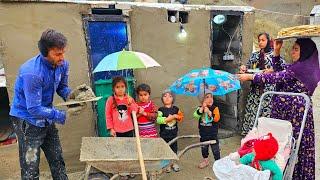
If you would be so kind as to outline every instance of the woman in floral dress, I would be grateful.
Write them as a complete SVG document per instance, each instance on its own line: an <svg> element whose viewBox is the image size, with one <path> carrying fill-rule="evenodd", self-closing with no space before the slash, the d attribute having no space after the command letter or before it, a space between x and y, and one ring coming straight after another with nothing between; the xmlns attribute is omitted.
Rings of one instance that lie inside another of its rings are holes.
<svg viewBox="0 0 320 180"><path fill-rule="evenodd" d="M258 42L260 50L253 53L252 54L247 64L240 67L240 73L246 73L248 69L254 69L258 68L259 70L268 71L271 66L272 68L272 59L273 53L272 44L268 33L260 33L258 36ZM247 101L245 110L245 114L244 118L242 122L242 135L246 135L253 127L261 95L265 92L274 90L274 84L256 84L252 83L251 86L250 91L247 97ZM263 106L264 108L262 114L264 116L270 115L271 109L269 105L271 97L267 97L266 102L265 100Z"/></svg>
<svg viewBox="0 0 320 180"><path fill-rule="evenodd" d="M319 66L318 51L314 42L308 38L298 39L295 43L291 51L291 56L294 63L286 66L281 64L279 61L280 50L282 46L282 42L278 41L275 44L274 56L272 60L273 62L274 73L266 74L239 74L238 76L241 81L246 81L251 80L257 84L276 84L276 91L288 92L303 93L311 97L320 79L320 71ZM306 121L298 154L298 160L294 170L293 179L300 180L311 180L315 179L315 143L314 128L312 106L309 110ZM293 126L293 132L294 138L298 138L300 128L303 117L305 100L301 97L296 97L280 95L273 96L271 104L272 106L271 117L290 121Z"/></svg>

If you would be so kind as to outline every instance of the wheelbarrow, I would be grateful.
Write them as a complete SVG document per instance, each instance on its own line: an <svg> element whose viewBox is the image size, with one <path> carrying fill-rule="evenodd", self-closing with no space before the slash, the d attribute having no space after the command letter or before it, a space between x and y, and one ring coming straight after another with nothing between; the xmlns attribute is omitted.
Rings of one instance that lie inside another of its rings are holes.
<svg viewBox="0 0 320 180"><path fill-rule="evenodd" d="M135 138L129 137L83 137L82 141L80 157L80 161L86 163L84 179L87 180L90 173L91 166L105 173L113 174L110 180L116 179L121 174L141 174L138 155ZM146 171L148 175L148 179L155 180L153 179L158 179L163 172L162 169L169 165L170 162L177 161L189 150L193 148L200 147L204 145L215 144L215 140L192 144L186 147L176 155L171 149L169 145L170 145L180 139L187 138L199 138L199 135L187 135L183 136L179 136L168 143L167 143L161 138L141 138L141 145Z"/></svg>

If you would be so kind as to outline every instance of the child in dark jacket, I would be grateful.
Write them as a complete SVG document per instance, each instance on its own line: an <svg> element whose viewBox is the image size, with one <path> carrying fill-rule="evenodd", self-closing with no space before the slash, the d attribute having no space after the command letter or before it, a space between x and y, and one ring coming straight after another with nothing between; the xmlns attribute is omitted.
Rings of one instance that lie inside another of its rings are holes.
<svg viewBox="0 0 320 180"><path fill-rule="evenodd" d="M200 142L203 142L213 140L218 141L214 144L210 144L213 154L215 160L221 159L220 158L220 153L219 142L217 137L218 133L218 122L220 118L219 108L213 104L214 101L212 92L206 89L204 93L200 93L199 98L199 99L203 106L199 106L194 113L194 118L195 118L199 121L198 125L200 137ZM209 153L209 145L205 145L207 146L202 146L201 149L203 159L200 163L198 167L201 169L206 167L209 165L209 161L208 157Z"/></svg>
<svg viewBox="0 0 320 180"><path fill-rule="evenodd" d="M160 137L164 139L167 143L178 136L178 127L177 123L182 121L183 119L183 114L178 107L173 105L175 100L175 96L172 92L168 91L165 91L162 95L161 99L164 106L160 107L158 111L157 123L160 124ZM172 150L173 150L176 154L178 150L177 141L170 146ZM180 170L179 166L175 163L174 164L173 162L172 167L174 171L178 171ZM167 170L167 172L170 172L171 168L170 166Z"/></svg>

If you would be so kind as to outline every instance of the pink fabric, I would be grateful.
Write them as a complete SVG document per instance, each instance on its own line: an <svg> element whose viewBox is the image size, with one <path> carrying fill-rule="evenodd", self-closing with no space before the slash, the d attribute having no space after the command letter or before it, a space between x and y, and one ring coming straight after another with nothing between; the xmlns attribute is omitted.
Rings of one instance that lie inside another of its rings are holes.
<svg viewBox="0 0 320 180"><path fill-rule="evenodd" d="M258 133L257 128L253 128L252 130L248 132L248 133L245 137L241 139L241 146L242 146L248 141L254 139L258 139L259 137Z"/></svg>
<svg viewBox="0 0 320 180"><path fill-rule="evenodd" d="M106 104L106 121L107 129L113 129L117 132L122 133L127 132L134 129L133 125L132 116L131 117L132 111L133 111L137 112L138 108L138 107L133 98L129 96L125 95L123 99L120 99L116 96L110 96L107 101ZM114 98L116 101L116 103L118 107L114 107ZM125 111L124 108L128 108Z"/></svg>
<svg viewBox="0 0 320 180"><path fill-rule="evenodd" d="M240 156L241 157L247 154L252 152L253 151L254 143L257 139L253 139L249 140L246 142L238 149L238 153Z"/></svg>
<svg viewBox="0 0 320 180"><path fill-rule="evenodd" d="M147 116L141 115L140 114L137 118L139 119L137 119L138 123L144 123L155 122L157 115L157 109L158 109L154 103L155 102L149 101L146 103L138 102L137 104L139 108L143 108L144 112L148 113L147 114Z"/></svg>
<svg viewBox="0 0 320 180"><path fill-rule="evenodd" d="M154 127L150 128L146 128L142 129L143 128L139 127L139 131L140 137L145 138L156 138L158 137L156 128Z"/></svg>
<svg viewBox="0 0 320 180"><path fill-rule="evenodd" d="M155 125L155 123L157 115L157 108L155 104L151 101L149 101L146 103L139 102L137 103L139 108L143 108L145 113L146 112L147 112L147 116L142 115L138 115L138 119L139 131L140 137L147 138L156 138L157 136L157 131Z"/></svg>

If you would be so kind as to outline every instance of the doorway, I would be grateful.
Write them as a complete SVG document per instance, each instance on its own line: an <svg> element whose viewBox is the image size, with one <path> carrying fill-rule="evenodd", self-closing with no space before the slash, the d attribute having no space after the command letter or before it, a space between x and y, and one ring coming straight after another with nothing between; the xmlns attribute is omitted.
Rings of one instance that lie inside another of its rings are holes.
<svg viewBox="0 0 320 180"><path fill-rule="evenodd" d="M106 137L110 135L107 130L105 116L105 103L108 97L113 94L112 91L112 78L115 76L121 76L125 77L128 83L128 89L129 95L133 96L134 82L132 70L108 71L104 72L92 73L94 69L103 58L108 55L123 50L129 50L128 22L128 18L121 14L120 10L107 8L103 9L99 8L100 9L93 9L92 12L97 14L87 15L83 17L85 36L87 45L88 57L89 73L92 87L95 92L96 96L102 96L95 106L95 108L97 115L96 132L98 136Z"/></svg>
<svg viewBox="0 0 320 180"><path fill-rule="evenodd" d="M0 146L11 144L16 142L15 134L14 134L10 119L9 118L10 107L9 102L9 98L7 89L6 84L6 79L4 71L4 70L5 69L0 67Z"/></svg>
<svg viewBox="0 0 320 180"><path fill-rule="evenodd" d="M212 11L210 23L211 23L211 68L226 71L233 74L237 72L239 67L241 63L242 53L242 34L243 12L219 11ZM239 96L238 92L233 92L224 96L216 97L216 103L220 110L221 116L223 120L221 122L221 128L223 132L225 132L222 136L228 137L232 136L236 132L238 132L241 126L239 118L238 110L239 100Z"/></svg>

